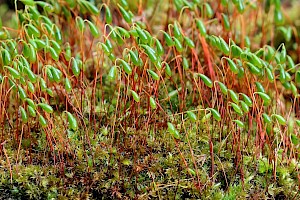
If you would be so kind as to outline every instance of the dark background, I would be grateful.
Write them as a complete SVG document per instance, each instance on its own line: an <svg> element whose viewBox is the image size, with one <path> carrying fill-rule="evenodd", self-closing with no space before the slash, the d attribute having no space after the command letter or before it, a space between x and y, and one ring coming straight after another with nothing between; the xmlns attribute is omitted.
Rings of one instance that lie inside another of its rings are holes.
<svg viewBox="0 0 300 200"><path fill-rule="evenodd" d="M14 6L15 0L0 0L0 5L3 4L7 4L10 9L14 10L15 8L15 4ZM24 8L24 4L22 2L18 1L17 2L18 9L20 9Z"/></svg>

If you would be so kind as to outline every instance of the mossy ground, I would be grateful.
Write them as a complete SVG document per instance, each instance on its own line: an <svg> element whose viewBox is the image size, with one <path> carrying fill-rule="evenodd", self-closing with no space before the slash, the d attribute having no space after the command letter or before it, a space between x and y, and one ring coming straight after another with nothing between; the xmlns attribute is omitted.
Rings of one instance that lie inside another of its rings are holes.
<svg viewBox="0 0 300 200"><path fill-rule="evenodd" d="M179 0L169 4L162 1L116 1L94 2L98 7L94 7L85 0L46 1L50 6L40 3L38 7L30 0L23 0L26 6L18 11L19 23L13 11L9 13L9 20L4 20L0 35L4 37L11 31L11 37L1 39L0 96L0 144L0 199L300 199L299 180L299 103L300 69L292 61L299 62L299 26L294 10L284 3L278 7L279 1L243 1L244 10L234 1L193 1ZM285 24L277 25L278 16L281 12L285 14ZM31 77L23 71L27 64L35 76ZM29 111L30 99L34 102L35 114ZM112 20L108 19L107 9L112 11ZM35 26L37 30L28 30L29 25ZM158 48L157 40L162 43L162 50ZM266 10L267 2L271 3L270 10ZM35 49L26 51L26 45ZM36 17L39 11L44 18ZM8 60L6 50L12 56ZM44 109L42 102L50 106ZM1 6L0 10L6 10L5 6ZM291 12L291 20L286 16ZM99 33L89 23L94 24ZM247 96L251 102L246 104ZM32 79L33 90L29 83ZM44 116L45 124L40 118Z"/></svg>

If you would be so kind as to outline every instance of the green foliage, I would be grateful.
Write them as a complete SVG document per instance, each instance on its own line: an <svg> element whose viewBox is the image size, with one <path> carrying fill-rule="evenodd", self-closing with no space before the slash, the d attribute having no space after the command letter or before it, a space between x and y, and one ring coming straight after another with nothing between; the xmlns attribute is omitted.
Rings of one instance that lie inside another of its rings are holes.
<svg viewBox="0 0 300 200"><path fill-rule="evenodd" d="M279 0L253 1L232 0L204 1L175 0L161 4L157 1L110 1L106 4L98 1L76 0L46 1L21 0L25 7L12 14L17 18L18 27L10 28L5 20L0 20L0 129L1 133L0 150L0 199L45 199L106 198L123 199L146 198L173 199L209 199L280 198L280 196L297 198L299 158L299 137L300 123L298 119L300 75L297 53L299 49L295 40L300 33L295 24L285 24L284 16L289 10ZM283 44L269 46L278 41L277 34L283 34Z"/></svg>

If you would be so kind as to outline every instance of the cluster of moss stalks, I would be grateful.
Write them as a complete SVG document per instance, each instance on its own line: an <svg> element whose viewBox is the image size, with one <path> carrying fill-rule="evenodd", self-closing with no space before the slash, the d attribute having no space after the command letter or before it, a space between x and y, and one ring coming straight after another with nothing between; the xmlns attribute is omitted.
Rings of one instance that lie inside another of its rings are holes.
<svg viewBox="0 0 300 200"><path fill-rule="evenodd" d="M127 1L49 0L45 1L19 0L25 7L14 11L11 20L0 22L0 199L157 199L296 199L300 198L299 189L299 165L300 136L299 103L300 71L298 62L300 49L299 28L293 19L289 17L288 9L278 0L253 1L249 0L221 0Z"/></svg>

